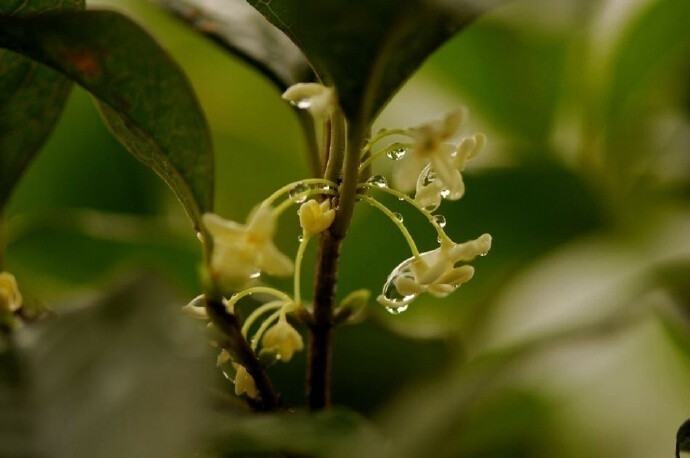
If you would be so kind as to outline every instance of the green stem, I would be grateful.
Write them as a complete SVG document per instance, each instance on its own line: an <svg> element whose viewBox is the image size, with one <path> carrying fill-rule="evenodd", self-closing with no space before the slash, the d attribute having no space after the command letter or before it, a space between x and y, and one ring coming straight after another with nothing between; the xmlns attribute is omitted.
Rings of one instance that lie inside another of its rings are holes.
<svg viewBox="0 0 690 458"><path fill-rule="evenodd" d="M345 144L345 118L340 110L336 110L332 115L330 123L331 127L329 153L324 178L332 182L338 182L343 164Z"/></svg>
<svg viewBox="0 0 690 458"><path fill-rule="evenodd" d="M252 338L251 341L251 349L255 352L260 340L262 336L269 327L278 319L284 314L283 309L285 307L281 307L281 309L273 313L266 318Z"/></svg>
<svg viewBox="0 0 690 458"><path fill-rule="evenodd" d="M254 293L263 293L272 295L286 302L292 302L292 298L283 292L274 288L258 286L259 287L251 287L233 295L229 300L227 304L227 308L229 313L234 313L234 307L237 302L241 299L245 297Z"/></svg>
<svg viewBox="0 0 690 458"><path fill-rule="evenodd" d="M364 170L370 165L371 165L374 160L381 156L397 149L408 148L413 145L409 143L393 143L387 147L372 154L359 166L360 170Z"/></svg>
<svg viewBox="0 0 690 458"><path fill-rule="evenodd" d="M264 313L270 310L282 307L284 303L277 301L273 301L264 304L256 308L247 318L244 322L241 331L243 336L247 337L252 324Z"/></svg>
<svg viewBox="0 0 690 458"><path fill-rule="evenodd" d="M404 135L408 136L408 133L406 129L387 129L379 133L371 138L365 145L362 150L362 154L366 153L372 148L375 143L388 136L395 135Z"/></svg>
<svg viewBox="0 0 690 458"><path fill-rule="evenodd" d="M335 190L325 189L314 189L297 194L284 201L276 207L274 208L273 212L274 216L278 217L286 210L290 207L307 198L316 195L329 195L333 196L338 194Z"/></svg>
<svg viewBox="0 0 690 458"><path fill-rule="evenodd" d="M296 186L301 184L306 185L317 184L321 184L329 186L337 187L337 183L323 178L310 178L293 182L284 186L277 190L266 199L263 201L262 205L270 205L277 199L284 194L289 192L291 190Z"/></svg>
<svg viewBox="0 0 690 458"><path fill-rule="evenodd" d="M303 234L296 256L295 261L294 284L294 289L293 294L295 299L294 300L296 305L301 305L301 267L305 251L309 241L310 237Z"/></svg>
<svg viewBox="0 0 690 458"><path fill-rule="evenodd" d="M398 228L404 237L414 257L419 258L420 254L412 236L402 222L398 220L393 212L384 205L373 198L368 196L360 196L361 200L376 208L386 215Z"/></svg>
<svg viewBox="0 0 690 458"><path fill-rule="evenodd" d="M396 197L401 200L403 200L410 204L426 217L435 229L442 240L453 243L452 241L434 218L434 215L420 207L414 199L403 193L388 187L383 188L366 183L361 183L357 188L363 189L367 189L380 191Z"/></svg>

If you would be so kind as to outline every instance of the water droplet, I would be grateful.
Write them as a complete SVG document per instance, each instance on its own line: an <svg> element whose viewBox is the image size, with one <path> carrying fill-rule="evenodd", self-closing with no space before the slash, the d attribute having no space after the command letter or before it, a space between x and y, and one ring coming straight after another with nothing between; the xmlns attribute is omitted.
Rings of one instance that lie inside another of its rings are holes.
<svg viewBox="0 0 690 458"><path fill-rule="evenodd" d="M442 215L435 215L434 217L434 221L442 228L446 226L447 222L445 217Z"/></svg>
<svg viewBox="0 0 690 458"><path fill-rule="evenodd" d="M269 367L278 362L281 358L280 354L274 351L267 350L265 349L261 349L258 356L261 362L265 367Z"/></svg>
<svg viewBox="0 0 690 458"><path fill-rule="evenodd" d="M479 256L483 257L487 255L489 253L487 252L482 252L484 253L480 253Z"/></svg>
<svg viewBox="0 0 690 458"><path fill-rule="evenodd" d="M227 361L219 366L221 372L226 379L233 383L234 383L235 378L236 374L236 370L231 361Z"/></svg>
<svg viewBox="0 0 690 458"><path fill-rule="evenodd" d="M442 242L442 237L439 235L437 238L437 242L440 243Z"/></svg>
<svg viewBox="0 0 690 458"><path fill-rule="evenodd" d="M292 188L289 192L290 198L297 203L302 203L306 201L307 197L306 195L301 195L306 192L310 189L306 184L300 183Z"/></svg>
<svg viewBox="0 0 690 458"><path fill-rule="evenodd" d="M404 219L403 220L403 215L399 213L395 212L394 214L393 212L394 217L400 222L402 223Z"/></svg>
<svg viewBox="0 0 690 458"><path fill-rule="evenodd" d="M406 149L402 147L391 150L387 153L387 157L395 161L401 160L405 155L406 153Z"/></svg>
<svg viewBox="0 0 690 458"><path fill-rule="evenodd" d="M197 239L202 243L204 243L204 238L202 233L201 232L197 232L196 235Z"/></svg>
<svg viewBox="0 0 690 458"><path fill-rule="evenodd" d="M401 196L399 196L398 199L400 201L404 201L405 199L405 197Z"/></svg>
<svg viewBox="0 0 690 458"><path fill-rule="evenodd" d="M304 110L308 109L312 106L312 102L310 98L304 98L292 103L292 104L298 108Z"/></svg>
<svg viewBox="0 0 690 458"><path fill-rule="evenodd" d="M395 307L386 307L386 310L390 313L394 315L397 315L402 313L408 309L409 305L403 305L405 306Z"/></svg>
<svg viewBox="0 0 690 458"><path fill-rule="evenodd" d="M440 193L441 197L445 199L446 198L450 195L451 191L449 190L451 189L446 188L442 189Z"/></svg>
<svg viewBox="0 0 690 458"><path fill-rule="evenodd" d="M299 235L297 238L300 243L304 241L304 237L303 235Z"/></svg>
<svg viewBox="0 0 690 458"><path fill-rule="evenodd" d="M369 184L380 188L384 188L388 186L388 184L386 178L380 175L375 175L370 178L367 181Z"/></svg>
<svg viewBox="0 0 690 458"><path fill-rule="evenodd" d="M259 270L253 271L255 272L250 273L249 278L252 279L256 279L260 277L261 275L261 271Z"/></svg>

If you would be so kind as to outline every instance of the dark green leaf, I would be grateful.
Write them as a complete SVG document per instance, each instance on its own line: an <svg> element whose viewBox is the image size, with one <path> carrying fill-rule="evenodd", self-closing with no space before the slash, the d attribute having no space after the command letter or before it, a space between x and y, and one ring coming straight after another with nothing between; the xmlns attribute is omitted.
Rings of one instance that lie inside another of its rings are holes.
<svg viewBox="0 0 690 458"><path fill-rule="evenodd" d="M61 72L82 86L97 98L109 127L134 156L158 173L175 192L197 227L200 214L212 208L213 198L213 155L210 137L203 113L182 71L145 31L122 15L104 11L40 15L28 18L0 17L0 46L14 50Z"/></svg>
<svg viewBox="0 0 690 458"><path fill-rule="evenodd" d="M66 102L71 86L71 82L59 74L39 64L7 50L0 50L0 129L0 211L1 213L13 189L26 168L48 138L54 127ZM50 0L29 2L17 0L0 4L0 13L17 16L64 9L82 9L84 5L83 0L60 1Z"/></svg>
<svg viewBox="0 0 690 458"><path fill-rule="evenodd" d="M468 0L450 2L415 0L402 2L395 0L279 0L247 0L270 21L288 35L303 51L320 77L337 88L344 112L351 121L357 119L364 127L429 55L454 34L470 23L488 8L506 0L497 0L477 2Z"/></svg>
<svg viewBox="0 0 690 458"><path fill-rule="evenodd" d="M0 456L92 457L97 458L131 456L162 457L179 456L197 431L205 408L203 400L204 371L199 359L205 346L193 324L179 314L173 305L180 303L166 286L154 278L148 276L124 284L102 297L84 300L70 311L19 330L10 344L0 347Z"/></svg>
<svg viewBox="0 0 690 458"><path fill-rule="evenodd" d="M199 31L231 52L247 61L270 79L282 90L296 83L315 80L315 76L308 62L302 53L283 32L270 23L243 0L156 0L164 7Z"/></svg>

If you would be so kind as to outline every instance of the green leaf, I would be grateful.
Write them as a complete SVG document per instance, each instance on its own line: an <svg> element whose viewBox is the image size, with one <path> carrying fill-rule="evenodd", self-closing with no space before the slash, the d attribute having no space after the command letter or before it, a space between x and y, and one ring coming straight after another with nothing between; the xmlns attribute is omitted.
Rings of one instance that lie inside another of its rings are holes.
<svg viewBox="0 0 690 458"><path fill-rule="evenodd" d="M351 440L355 436L378 437L372 426L364 418L352 411L341 408L314 414L303 412L227 417L218 417L213 423L218 425L214 435L218 438L216 448L225 455L238 456L245 456L271 452L278 452L312 456L328 456L336 449Z"/></svg>
<svg viewBox="0 0 690 458"><path fill-rule="evenodd" d="M135 157L158 173L173 190L198 229L200 214L212 208L214 171L212 146L206 121L192 89L180 68L145 31L125 17L117 13L104 11L87 11L33 16L28 18L0 17L0 46L11 49L59 71L79 84L96 97L105 119L111 130Z"/></svg>
<svg viewBox="0 0 690 458"><path fill-rule="evenodd" d="M156 0L159 4L200 32L234 54L245 60L274 82L281 91L298 82L313 81L315 76L307 60L297 46L281 31L269 22L243 0Z"/></svg>
<svg viewBox="0 0 690 458"><path fill-rule="evenodd" d="M167 286L150 275L125 282L102 296L73 303L70 310L19 330L5 346L0 346L0 456L39 456L64 457L87 456L97 458L132 456L160 457L181 456L199 431L205 412L203 387L206 382L203 359L205 345L195 326L170 305L180 302Z"/></svg>
<svg viewBox="0 0 690 458"><path fill-rule="evenodd" d="M48 138L56 124L69 95L72 82L55 72L39 64L7 50L0 50L0 136L0 214L6 204L13 189L27 167ZM28 2L17 0L0 4L0 13L19 16L63 9L83 9L85 3L81 0L61 1L51 0Z"/></svg>
<svg viewBox="0 0 690 458"><path fill-rule="evenodd" d="M630 119L634 120L640 117L640 113L630 109L637 96L654 89L653 84L661 73L690 50L690 41L687 37L687 25L690 20L690 2L683 0L664 0L653 2L629 25L614 54L613 71L608 98L607 120L615 125Z"/></svg>
<svg viewBox="0 0 690 458"><path fill-rule="evenodd" d="M284 32L302 49L321 79L337 88L342 108L350 121L358 120L365 127L378 112L427 57L449 38L476 19L482 12L506 0L479 1L452 1L411 0L403 2L395 0L279 0L249 0L247 1Z"/></svg>

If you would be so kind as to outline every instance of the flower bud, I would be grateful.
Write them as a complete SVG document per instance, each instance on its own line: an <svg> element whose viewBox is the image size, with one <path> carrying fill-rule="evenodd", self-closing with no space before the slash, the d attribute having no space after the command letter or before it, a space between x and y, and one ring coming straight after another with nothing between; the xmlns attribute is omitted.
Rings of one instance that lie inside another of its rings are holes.
<svg viewBox="0 0 690 458"><path fill-rule="evenodd" d="M301 351L304 347L303 341L301 336L287 321L284 317L281 317L278 322L266 331L262 339L262 345L265 350L274 351L281 360L288 362L296 351Z"/></svg>
<svg viewBox="0 0 690 458"><path fill-rule="evenodd" d="M300 223L305 235L309 237L319 233L327 229L333 223L335 216L335 210L330 208L330 200L325 200L320 204L312 199L300 205L298 212Z"/></svg>
<svg viewBox="0 0 690 458"><path fill-rule="evenodd" d="M23 300L17 284L16 279L13 275L7 272L2 272L0 275L0 313L12 313L21 308Z"/></svg>

